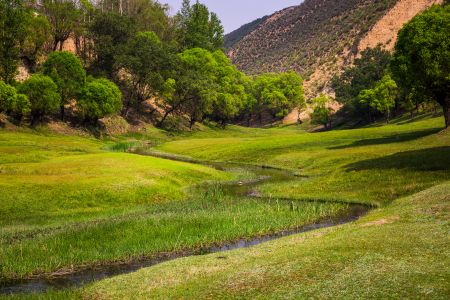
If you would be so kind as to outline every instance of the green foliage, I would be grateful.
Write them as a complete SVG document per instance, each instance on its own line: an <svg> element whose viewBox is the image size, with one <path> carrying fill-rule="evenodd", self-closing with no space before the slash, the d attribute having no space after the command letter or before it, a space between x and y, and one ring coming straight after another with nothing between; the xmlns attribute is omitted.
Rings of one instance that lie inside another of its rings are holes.
<svg viewBox="0 0 450 300"><path fill-rule="evenodd" d="M214 58L217 63L217 69L215 69L217 85L217 95L214 101L213 100L212 111L208 117L212 120L220 123L224 126L228 122L234 119L242 110L249 97L246 90L246 86L250 79L242 73L234 66L226 55L221 51L217 51L213 53Z"/></svg>
<svg viewBox="0 0 450 300"><path fill-rule="evenodd" d="M83 88L78 99L77 104L80 110L81 115L87 120L95 122L100 118L111 114L118 113L122 107L122 95L118 87L112 82L106 79L94 79L86 84Z"/></svg>
<svg viewBox="0 0 450 300"><path fill-rule="evenodd" d="M321 124L325 126L325 128L330 128L331 126L333 111L329 106L331 100L328 96L324 94L320 94L320 95L312 100L313 108L313 112L311 116L311 119L312 123L317 124Z"/></svg>
<svg viewBox="0 0 450 300"><path fill-rule="evenodd" d="M27 96L31 104L31 113L33 117L33 123L44 116L57 110L61 103L61 98L58 92L58 88L57 86L50 77L40 74L35 74L18 86L17 90L18 92Z"/></svg>
<svg viewBox="0 0 450 300"><path fill-rule="evenodd" d="M120 15L113 12L97 12L94 20L90 26L89 30L92 36L94 47L95 59L91 68L95 74L106 76L113 79L115 70L114 67L116 63L115 57L121 54L126 44L132 37L136 36L136 25L133 19L127 16Z"/></svg>
<svg viewBox="0 0 450 300"><path fill-rule="evenodd" d="M445 121L446 127L450 126L450 38L449 34L450 30L450 6L435 6L415 17L400 30L395 48L395 53L391 65L391 69L395 79L404 90L406 95L417 95L418 97L431 98L438 102L442 107L444 111Z"/></svg>
<svg viewBox="0 0 450 300"><path fill-rule="evenodd" d="M140 32L133 38L127 44L122 54L116 57L116 68L125 70L128 75L121 78L122 84L125 88L128 100L127 107L134 103L138 107L141 102L149 99L154 96L160 97L166 94L166 81L173 76L173 72L176 64L176 56L171 49L160 41L157 35L153 32Z"/></svg>
<svg viewBox="0 0 450 300"><path fill-rule="evenodd" d="M360 58L355 59L354 66L351 67L344 71L342 75L334 77L332 84L336 94L336 100L341 103L344 104L345 108L356 116L365 118L369 121L372 121L371 111L368 104L364 102L362 104L359 100L358 97L362 90L372 89L379 80L381 80L387 69L391 56L389 52L381 48L381 46L377 46L376 48L369 48L363 51Z"/></svg>
<svg viewBox="0 0 450 300"><path fill-rule="evenodd" d="M191 128L197 121L202 121L206 115L211 113L213 104L217 97L217 84L215 81L215 72L218 66L217 62L212 53L204 49L198 48L193 48L180 53L179 56L181 67L181 74L177 79L177 84L176 93L179 98L181 110L189 116Z"/></svg>
<svg viewBox="0 0 450 300"><path fill-rule="evenodd" d="M252 90L254 99L256 99L254 110L257 114L261 114L264 110L268 110L274 118L284 118L294 107L303 107L305 103L303 92L303 80L294 72L287 72L278 74L274 73L264 74L256 77L254 81Z"/></svg>
<svg viewBox="0 0 450 300"><path fill-rule="evenodd" d="M15 105L17 94L15 89L13 86L9 85L2 81L0 81L0 112L3 111L9 111L13 109Z"/></svg>
<svg viewBox="0 0 450 300"><path fill-rule="evenodd" d="M48 76L57 84L61 99L61 117L64 118L64 106L67 102L75 97L85 82L86 78L86 73L79 59L73 53L62 51L56 51L58 52L53 52L49 55L42 68L44 75Z"/></svg>
<svg viewBox="0 0 450 300"><path fill-rule="evenodd" d="M213 51L224 48L224 30L220 20L215 13L210 13L207 7L197 1L195 4L191 5L189 0L184 0L181 9L176 18L179 34L180 43L183 49L196 48L201 48Z"/></svg>
<svg viewBox="0 0 450 300"><path fill-rule="evenodd" d="M24 116L29 114L31 111L31 103L28 97L29 96L27 96L23 94L17 94L16 98L16 102L14 107L13 109L14 113L16 113L20 119Z"/></svg>
<svg viewBox="0 0 450 300"><path fill-rule="evenodd" d="M42 3L41 9L43 13L47 18L50 23L52 28L53 44L53 51L57 50L59 45L60 52L63 48L63 43L67 40L77 27L81 14L80 10L77 7L77 2L74 0L43 0Z"/></svg>
<svg viewBox="0 0 450 300"><path fill-rule="evenodd" d="M0 112L3 111L10 113L15 113L19 120L25 115L27 115L31 110L31 104L27 96L23 94L18 94L14 87L7 84L0 80Z"/></svg>
<svg viewBox="0 0 450 300"><path fill-rule="evenodd" d="M20 43L25 39L27 19L31 17L25 7L23 0L0 0L0 76L0 80L2 80L9 84L11 84L14 80L19 62L20 50Z"/></svg>
<svg viewBox="0 0 450 300"><path fill-rule="evenodd" d="M51 26L47 19L44 15L32 15L27 19L26 30L26 34L25 38L22 43L21 49L22 57L27 58L32 70L34 68L40 55L43 54L43 48L46 43L50 40L52 33Z"/></svg>
<svg viewBox="0 0 450 300"><path fill-rule="evenodd" d="M358 97L360 102L369 104L373 108L381 113L386 114L388 122L389 120L391 111L395 106L395 102L398 94L398 90L396 82L389 75L385 75L375 86L373 89L367 89L361 91Z"/></svg>

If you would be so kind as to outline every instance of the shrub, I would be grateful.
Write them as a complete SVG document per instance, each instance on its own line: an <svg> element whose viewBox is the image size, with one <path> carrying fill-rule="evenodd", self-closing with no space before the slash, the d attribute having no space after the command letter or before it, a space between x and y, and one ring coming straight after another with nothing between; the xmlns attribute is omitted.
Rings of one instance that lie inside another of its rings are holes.
<svg viewBox="0 0 450 300"><path fill-rule="evenodd" d="M33 118L32 123L34 124L36 121L41 120L44 115L51 113L57 110L61 102L60 94L59 96L58 91L57 85L53 82L51 78L42 74L35 74L18 86L18 92L27 96L31 105L31 114ZM24 101L24 98L22 97L21 101Z"/></svg>
<svg viewBox="0 0 450 300"><path fill-rule="evenodd" d="M116 113L120 111L122 107L122 95L118 87L112 82L106 79L94 79L83 87L77 102L82 117L87 121L95 122L100 118L110 114Z"/></svg>
<svg viewBox="0 0 450 300"><path fill-rule="evenodd" d="M51 53L46 61L43 65L43 73L51 78L56 83L61 99L60 110L61 108L61 118L64 119L64 106L68 100L73 99L85 83L86 78L86 74L80 61L74 54L62 51L63 52L55 52Z"/></svg>

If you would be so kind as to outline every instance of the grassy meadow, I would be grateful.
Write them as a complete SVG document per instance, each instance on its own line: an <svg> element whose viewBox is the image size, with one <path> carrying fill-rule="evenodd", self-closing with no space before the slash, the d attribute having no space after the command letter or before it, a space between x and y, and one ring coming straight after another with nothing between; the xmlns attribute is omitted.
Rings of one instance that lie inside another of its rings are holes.
<svg viewBox="0 0 450 300"><path fill-rule="evenodd" d="M223 187L219 182L255 177L241 169L234 169L229 172L219 171L209 167L128 153L112 152L128 142L101 141L87 138L26 131L0 131L0 199L0 280L7 280L57 272L68 272L92 265L99 265L155 255L162 253L202 248L252 236L263 235L303 225L325 217L341 213L348 206L335 203L305 203L297 205L298 209L292 212L289 203L279 203L275 201L231 197L223 192ZM199 186L203 182L209 182L210 188Z"/></svg>
<svg viewBox="0 0 450 300"><path fill-rule="evenodd" d="M442 118L429 116L413 120L398 119L389 124L379 124L359 129L312 133L296 126L261 129L251 129L232 126L224 130L205 127L192 133L170 134L150 127L146 132L116 137L110 141L23 131L0 131L0 216L0 277L4 279L19 278L124 260L166 252L200 248L301 226L327 216L339 214L351 203L363 203L379 207L355 223L287 237L251 248L202 256L183 258L98 282L76 290L56 291L28 297L101 299L148 298L382 298L444 298L450 291L448 221L450 186L450 133L442 130ZM299 179L264 184L258 187L259 198L235 197L224 192L224 182L254 178L255 174L239 168L221 171L204 166L121 152L131 148L162 152L203 161L232 162L285 169L297 175ZM292 210L292 200L297 208Z"/></svg>

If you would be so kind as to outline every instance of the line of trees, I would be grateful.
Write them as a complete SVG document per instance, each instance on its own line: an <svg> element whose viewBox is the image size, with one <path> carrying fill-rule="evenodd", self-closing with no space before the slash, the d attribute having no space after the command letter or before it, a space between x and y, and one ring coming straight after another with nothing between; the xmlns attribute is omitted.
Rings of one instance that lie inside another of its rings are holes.
<svg viewBox="0 0 450 300"><path fill-rule="evenodd" d="M1 15L0 20L0 32L5 38L0 41L0 78L9 88L16 88L16 93L29 97L29 113L34 124L46 115L53 115L59 107L59 119L64 120L67 116L67 108L71 107L78 119L92 121L121 109L124 116L144 116L162 128L169 119L175 117L185 119L191 128L196 122L213 121L225 127L227 123L239 121L248 123L252 120L262 120L263 115L281 119L295 107L304 105L302 79L293 72L261 75L256 77L250 77L237 70L223 51L223 28L217 15L209 11L205 5L184 0L180 11L173 17L168 16L168 6L152 0L104 0L93 2L86 0L42 0L35 2L24 0L0 0ZM23 83L16 83L17 68L22 60L32 73L36 73ZM48 101L47 105L38 105L34 93L25 87L31 85L41 88L40 92L49 94L38 102ZM68 40L74 44L73 54L63 51ZM14 114L12 106L0 105L0 110ZM22 118L27 115L26 110L22 110Z"/></svg>

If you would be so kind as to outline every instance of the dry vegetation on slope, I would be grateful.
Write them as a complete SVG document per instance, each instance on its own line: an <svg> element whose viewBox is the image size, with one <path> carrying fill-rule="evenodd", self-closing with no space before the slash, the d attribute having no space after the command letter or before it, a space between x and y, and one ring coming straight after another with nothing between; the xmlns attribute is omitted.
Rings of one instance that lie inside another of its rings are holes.
<svg viewBox="0 0 450 300"><path fill-rule="evenodd" d="M271 71L295 70L301 73L306 80L305 85L306 96L310 98L327 87L330 79L334 73L341 71L342 67L351 63L353 59L360 51L369 46L375 46L375 40L387 45L390 50L395 40L396 34L403 24L419 12L436 3L441 3L443 0L306 0L303 4L285 9L274 14L235 44L229 51L229 55L241 70L250 73L257 73Z"/></svg>

